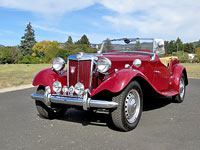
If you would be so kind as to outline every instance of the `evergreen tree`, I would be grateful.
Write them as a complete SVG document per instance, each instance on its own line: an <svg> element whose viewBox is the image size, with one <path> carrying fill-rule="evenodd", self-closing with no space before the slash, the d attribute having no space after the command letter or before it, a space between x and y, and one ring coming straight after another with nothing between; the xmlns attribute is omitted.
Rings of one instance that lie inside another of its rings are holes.
<svg viewBox="0 0 200 150"><path fill-rule="evenodd" d="M109 40L108 38L107 38L104 44L103 52L105 52L109 50L112 50L113 49L113 45L112 44Z"/></svg>
<svg viewBox="0 0 200 150"><path fill-rule="evenodd" d="M178 37L175 43L176 45L177 52L178 51L183 51L184 50L184 46L180 38Z"/></svg>
<svg viewBox="0 0 200 150"><path fill-rule="evenodd" d="M185 43L184 46L184 52L191 53L195 53L195 48L193 43Z"/></svg>
<svg viewBox="0 0 200 150"><path fill-rule="evenodd" d="M136 41L136 43L134 49L137 50L142 48L140 41Z"/></svg>
<svg viewBox="0 0 200 150"><path fill-rule="evenodd" d="M170 54L173 52L177 52L176 43L174 40L171 40L168 45L168 50Z"/></svg>
<svg viewBox="0 0 200 150"><path fill-rule="evenodd" d="M82 38L75 43L78 44L83 44L90 45L90 44L89 40L85 34L81 37Z"/></svg>
<svg viewBox="0 0 200 150"><path fill-rule="evenodd" d="M169 41L164 41L164 45L166 54L171 54L171 51L169 49Z"/></svg>
<svg viewBox="0 0 200 150"><path fill-rule="evenodd" d="M196 45L195 47L197 48L200 47L200 40L199 40Z"/></svg>
<svg viewBox="0 0 200 150"><path fill-rule="evenodd" d="M31 55L33 51L32 52L32 47L34 46L36 42L35 38L34 31L32 28L30 21L25 30L25 32L24 36L22 36L22 38L21 43L19 48L20 48L21 53L23 56L30 55Z"/></svg>
<svg viewBox="0 0 200 150"><path fill-rule="evenodd" d="M71 36L69 36L67 41L66 44L66 45L69 44L73 44L73 41Z"/></svg>

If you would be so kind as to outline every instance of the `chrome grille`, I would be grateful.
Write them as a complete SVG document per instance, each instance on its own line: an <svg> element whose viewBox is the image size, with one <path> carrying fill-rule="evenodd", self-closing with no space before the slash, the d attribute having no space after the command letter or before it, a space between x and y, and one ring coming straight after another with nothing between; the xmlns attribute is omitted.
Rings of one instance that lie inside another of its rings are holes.
<svg viewBox="0 0 200 150"><path fill-rule="evenodd" d="M75 86L76 83L79 82L83 83L85 88L85 89L90 88L90 82L91 66L91 60L80 60L82 61L74 60L69 60L68 63L68 87L72 86L71 85Z"/></svg>

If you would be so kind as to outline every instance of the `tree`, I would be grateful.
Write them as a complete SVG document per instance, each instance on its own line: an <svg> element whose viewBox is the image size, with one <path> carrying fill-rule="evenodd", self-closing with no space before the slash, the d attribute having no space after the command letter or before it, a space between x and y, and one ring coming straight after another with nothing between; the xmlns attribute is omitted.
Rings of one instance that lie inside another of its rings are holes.
<svg viewBox="0 0 200 150"><path fill-rule="evenodd" d="M200 40L199 40L196 45L195 47L197 48L200 47Z"/></svg>
<svg viewBox="0 0 200 150"><path fill-rule="evenodd" d="M200 47L197 47L195 50L196 56L194 58L195 63L196 62L200 62Z"/></svg>
<svg viewBox="0 0 200 150"><path fill-rule="evenodd" d="M175 43L176 45L177 52L178 51L183 51L184 50L184 46L183 43L179 37L178 37Z"/></svg>
<svg viewBox="0 0 200 150"><path fill-rule="evenodd" d="M35 57L39 57L43 59L45 59L44 62L48 62L52 60L51 59L55 57L57 52L58 51L60 50L59 43L56 41L50 42L52 41L40 41L42 42L38 42L33 46L32 50L35 52L31 55L34 57L35 55Z"/></svg>
<svg viewBox="0 0 200 150"><path fill-rule="evenodd" d="M0 49L0 64L11 63L12 62L12 58L11 54L10 49L9 47L3 47L1 48Z"/></svg>
<svg viewBox="0 0 200 150"><path fill-rule="evenodd" d="M192 43L185 43L184 46L184 52L190 53L194 53L195 49L194 44Z"/></svg>
<svg viewBox="0 0 200 150"><path fill-rule="evenodd" d="M173 52L177 52L177 49L176 44L174 40L171 40L168 45L168 50L170 54Z"/></svg>
<svg viewBox="0 0 200 150"><path fill-rule="evenodd" d="M113 46L109 39L107 38L104 44L103 52L105 52L109 50L112 50L113 48Z"/></svg>
<svg viewBox="0 0 200 150"><path fill-rule="evenodd" d="M19 51L18 47L10 47L10 50L12 61L11 63L17 63L18 59L18 55Z"/></svg>
<svg viewBox="0 0 200 150"><path fill-rule="evenodd" d="M164 41L164 45L166 54L171 54L171 52L169 48L169 41Z"/></svg>
<svg viewBox="0 0 200 150"><path fill-rule="evenodd" d="M140 41L136 41L135 48L133 49L137 50L142 48Z"/></svg>
<svg viewBox="0 0 200 150"><path fill-rule="evenodd" d="M33 28L32 27L30 21L25 30L25 32L24 36L22 36L22 38L21 43L19 49L20 47L20 51L23 56L30 55L31 55L33 51L32 52L32 47L34 46L36 42Z"/></svg>
<svg viewBox="0 0 200 150"><path fill-rule="evenodd" d="M85 34L81 37L82 38L75 43L78 44L83 44L90 45L90 44L89 40Z"/></svg>
<svg viewBox="0 0 200 150"><path fill-rule="evenodd" d="M66 44L66 45L71 44L73 44L73 41L71 36L69 36L67 41Z"/></svg>

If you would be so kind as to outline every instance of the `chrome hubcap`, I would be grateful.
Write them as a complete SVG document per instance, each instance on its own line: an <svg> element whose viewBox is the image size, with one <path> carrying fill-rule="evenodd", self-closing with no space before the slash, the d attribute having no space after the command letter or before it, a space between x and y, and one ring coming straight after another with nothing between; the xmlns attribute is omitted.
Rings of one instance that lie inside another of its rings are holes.
<svg viewBox="0 0 200 150"><path fill-rule="evenodd" d="M184 80L185 79L181 78L179 87L179 91L181 99L183 99L185 91Z"/></svg>
<svg viewBox="0 0 200 150"><path fill-rule="evenodd" d="M140 108L140 98L139 94L136 90L132 89L127 95L125 101L125 116L128 122L130 123L134 123L137 118L139 114Z"/></svg>

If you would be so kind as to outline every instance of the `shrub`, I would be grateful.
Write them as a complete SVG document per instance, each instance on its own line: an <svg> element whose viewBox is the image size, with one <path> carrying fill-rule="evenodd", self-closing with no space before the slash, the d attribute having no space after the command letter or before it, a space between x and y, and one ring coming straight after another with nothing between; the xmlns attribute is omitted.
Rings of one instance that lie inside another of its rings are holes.
<svg viewBox="0 0 200 150"><path fill-rule="evenodd" d="M196 56L195 55L193 62L198 63L200 63L200 57Z"/></svg>
<svg viewBox="0 0 200 150"><path fill-rule="evenodd" d="M180 50L177 54L178 58L179 59L181 63L185 63L188 62L189 59L188 54L188 53L181 51Z"/></svg>
<svg viewBox="0 0 200 150"><path fill-rule="evenodd" d="M19 64L31 64L31 58L30 57L32 56L27 55L25 56L21 56L18 61Z"/></svg>
<svg viewBox="0 0 200 150"><path fill-rule="evenodd" d="M200 47L197 47L195 51L196 55L194 58L194 62L195 62L199 63L200 61Z"/></svg>
<svg viewBox="0 0 200 150"><path fill-rule="evenodd" d="M42 62L43 61L39 61L42 60L38 57L31 57L30 59L30 63L33 64L38 64Z"/></svg>
<svg viewBox="0 0 200 150"><path fill-rule="evenodd" d="M12 58L11 54L10 49L9 47L2 47L4 48L0 48L0 64L11 63L12 63Z"/></svg>

